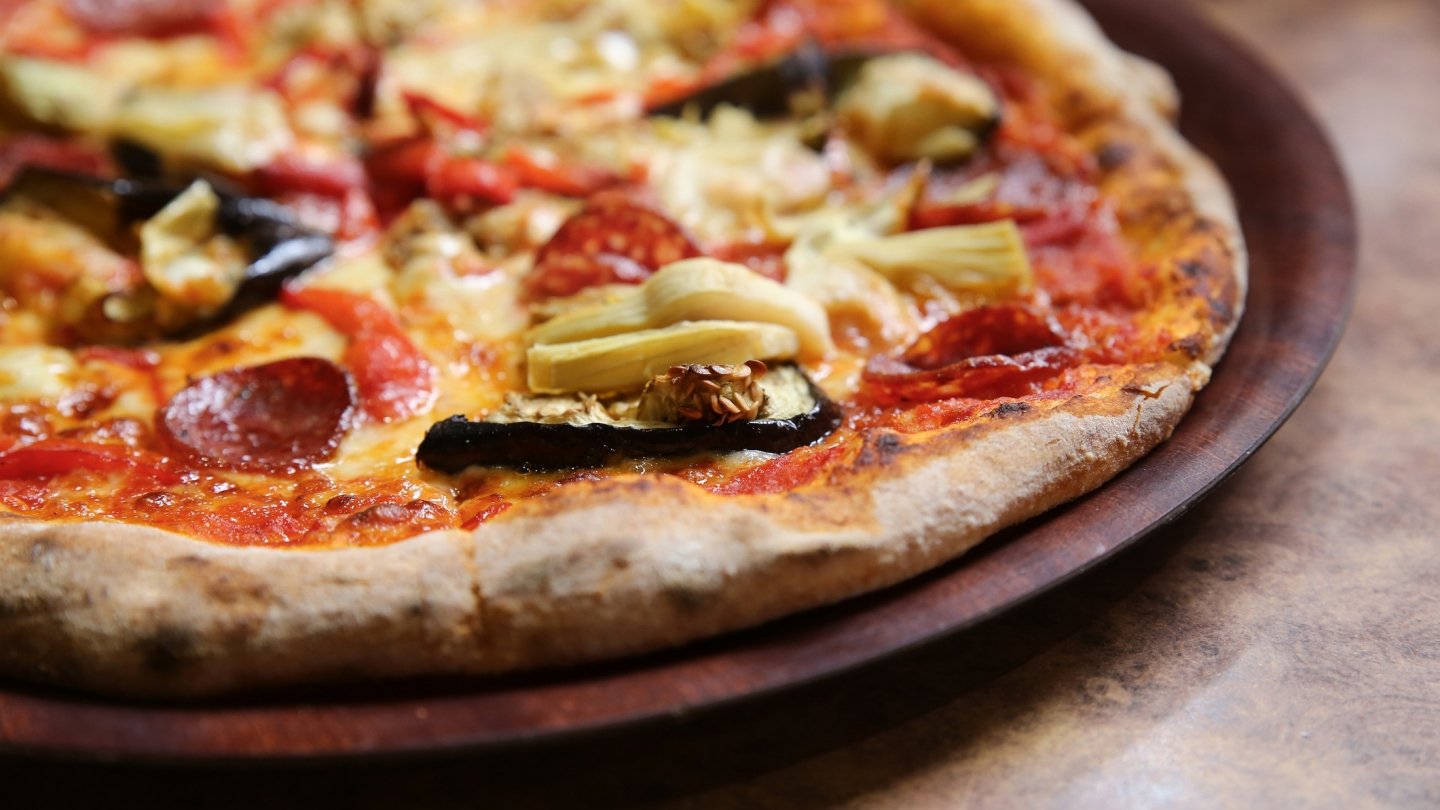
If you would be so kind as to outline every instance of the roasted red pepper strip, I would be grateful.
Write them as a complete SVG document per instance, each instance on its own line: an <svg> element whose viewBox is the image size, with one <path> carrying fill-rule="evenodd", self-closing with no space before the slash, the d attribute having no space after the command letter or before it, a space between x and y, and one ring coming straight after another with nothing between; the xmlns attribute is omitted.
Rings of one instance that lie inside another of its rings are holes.
<svg viewBox="0 0 1440 810"><path fill-rule="evenodd" d="M390 309L368 297L340 290L309 288L299 289L287 286L279 298L284 305L316 314L350 339L344 360L355 382L363 412L372 420L382 422L408 418L428 410L436 396L436 369L405 333L398 319Z"/></svg>
<svg viewBox="0 0 1440 810"><path fill-rule="evenodd" d="M78 471L109 473L125 473L146 478L162 484L172 484L180 481L177 474L154 463L126 447L78 442L62 439L46 439L37 442L13 447L0 455L0 480L41 480Z"/></svg>
<svg viewBox="0 0 1440 810"><path fill-rule="evenodd" d="M401 90L401 96L410 113L427 133L434 133L437 124L442 124L456 130L465 130L482 133L489 129L489 123L477 117L463 113L424 95L410 90Z"/></svg>
<svg viewBox="0 0 1440 810"><path fill-rule="evenodd" d="M34 134L23 133L9 136L0 136L0 192L6 187L23 168L33 166L74 172L89 175L107 174L112 170L109 158L92 146L73 141L69 142Z"/></svg>
<svg viewBox="0 0 1440 810"><path fill-rule="evenodd" d="M427 167L425 186L428 196L451 207L463 207L469 199L483 203L504 204L512 201L520 185L512 170L484 159L451 156L430 162Z"/></svg>
<svg viewBox="0 0 1440 810"><path fill-rule="evenodd" d="M510 168L479 158L451 156L434 140L427 137L417 137L394 143L376 151L367 161L367 168L375 183L375 193L393 207L423 193L450 207L462 206L469 200L485 203L502 204L511 202L521 184Z"/></svg>
<svg viewBox="0 0 1440 810"><path fill-rule="evenodd" d="M332 233L344 240L356 239L372 232L379 226L374 205L366 189L367 179L364 165L352 157L339 157L328 160L317 160L296 155L286 155L256 171L252 177L256 192L275 199L293 208L306 225Z"/></svg>
<svg viewBox="0 0 1440 810"><path fill-rule="evenodd" d="M513 146L506 151L503 160L504 166L512 171L522 186L567 196L586 197L596 192L623 182L623 178L605 169L565 162L552 153Z"/></svg>
<svg viewBox="0 0 1440 810"><path fill-rule="evenodd" d="M212 31L217 27L226 11L225 0L65 0L64 6L71 19L92 33L120 36L158 37Z"/></svg>
<svg viewBox="0 0 1440 810"><path fill-rule="evenodd" d="M712 488L713 492L724 495L753 495L786 492L813 481L828 467L842 458L849 449L847 441L826 446L801 448L771 459L738 474L725 483Z"/></svg>

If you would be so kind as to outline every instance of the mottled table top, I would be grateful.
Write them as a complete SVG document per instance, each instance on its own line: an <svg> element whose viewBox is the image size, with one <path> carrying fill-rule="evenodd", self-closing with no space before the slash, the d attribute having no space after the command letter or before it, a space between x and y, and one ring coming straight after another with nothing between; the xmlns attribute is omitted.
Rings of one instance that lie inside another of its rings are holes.
<svg viewBox="0 0 1440 810"><path fill-rule="evenodd" d="M1347 168L1361 213L1362 277L1351 326L1327 372L1291 421L1235 476L1181 521L1083 580L973 632L783 701L758 704L670 735L664 728L628 739L441 762L400 762L337 770L202 773L0 762L6 795L49 803L82 787L111 798L131 793L155 805L223 798L237 805L321 804L510 807L633 805L719 810L762 807L1293 807L1440 806L1440 398L1440 86L1440 5L1431 0L1206 0L1200 5L1294 81L1331 131Z"/></svg>

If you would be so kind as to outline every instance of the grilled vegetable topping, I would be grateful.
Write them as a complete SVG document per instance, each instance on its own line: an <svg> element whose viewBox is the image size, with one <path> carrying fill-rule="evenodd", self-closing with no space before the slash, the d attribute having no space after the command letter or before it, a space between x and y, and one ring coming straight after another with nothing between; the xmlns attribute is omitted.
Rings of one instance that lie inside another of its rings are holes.
<svg viewBox="0 0 1440 810"><path fill-rule="evenodd" d="M668 264L633 291L628 291L611 301L562 315L530 331L528 338L532 344L552 344L614 335L689 321L728 320L771 323L791 329L799 339L801 354L810 357L821 357L833 347L824 310L804 296L741 265L707 258L697 258Z"/></svg>
<svg viewBox="0 0 1440 810"><path fill-rule="evenodd" d="M721 105L739 106L759 116L775 116L793 112L814 112L822 106L831 90L846 83L873 54L861 52L844 52L828 53L814 42L806 42L790 54L746 72L733 75L689 94L651 107L650 114L677 117L691 112L704 118Z"/></svg>
<svg viewBox="0 0 1440 810"><path fill-rule="evenodd" d="M917 54L898 54L871 59L861 67L856 82L837 99L836 111L841 126L867 150L882 160L895 163L923 159L945 162L966 158L973 152L999 121L1000 102L989 86L975 75L957 71L931 58Z"/></svg>
<svg viewBox="0 0 1440 810"><path fill-rule="evenodd" d="M681 322L671 326L566 343L532 346L527 353L529 387L533 392L550 393L571 391L610 392L638 389L649 380L673 366L686 363L733 364L756 358L787 359L797 355L799 345L795 332L788 328L771 324L721 320Z"/></svg>
<svg viewBox="0 0 1440 810"><path fill-rule="evenodd" d="M65 292L67 310L82 314L73 319L75 331L85 342L133 342L165 337L182 337L213 328L255 305L273 299L281 283L330 255L334 242L326 235L300 227L286 208L270 201L217 192L202 180L182 188L167 183L123 179L109 180L32 167L22 171L7 191L6 202L48 208L106 243L118 254L138 255L141 275L121 285L88 283L83 273Z"/></svg>
<svg viewBox="0 0 1440 810"><path fill-rule="evenodd" d="M952 292L976 293L991 298L1007 297L1029 289L1033 284L1033 276L1022 235L1012 219L990 223L934 228L881 237L839 242L830 248L830 255L854 259L905 286L914 286L917 279L930 278Z"/></svg>
<svg viewBox="0 0 1440 810"><path fill-rule="evenodd" d="M754 450L780 454L819 440L839 426L840 410L797 367L785 364L758 380L752 367L750 380L757 381L764 398L754 419L694 424L655 423L614 417L614 413L638 410L633 399L613 402L606 408L592 397L572 398L570 407L560 403L561 398L529 398L539 417L533 421L511 421L523 407L517 398L485 421L472 421L458 415L432 425L416 453L420 464L447 473L457 473L471 466L497 466L529 471L603 466L625 458L647 458Z"/></svg>

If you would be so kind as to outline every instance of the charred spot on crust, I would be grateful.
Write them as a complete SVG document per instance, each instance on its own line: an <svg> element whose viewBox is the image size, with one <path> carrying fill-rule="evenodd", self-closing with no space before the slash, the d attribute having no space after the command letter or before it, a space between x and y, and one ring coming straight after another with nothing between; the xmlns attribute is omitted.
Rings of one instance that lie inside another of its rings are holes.
<svg viewBox="0 0 1440 810"><path fill-rule="evenodd" d="M1003 418L1011 416L1015 416L1027 413L1031 410L1030 404L1025 402L1007 402L1000 405L985 415L992 418Z"/></svg>
<svg viewBox="0 0 1440 810"><path fill-rule="evenodd" d="M1135 151L1132 145L1124 142L1114 141L1105 144L1096 154L1096 159L1101 169L1107 172L1113 171L1119 168L1129 161L1134 155Z"/></svg>
<svg viewBox="0 0 1440 810"><path fill-rule="evenodd" d="M1212 322L1218 324L1227 324L1233 320L1235 316L1234 308L1227 295L1206 295L1206 301L1209 306Z"/></svg>
<svg viewBox="0 0 1440 810"><path fill-rule="evenodd" d="M1187 277L1191 279L1198 279L1209 275L1210 271L1208 266L1204 261L1196 260L1184 260L1177 263L1179 270Z"/></svg>
<svg viewBox="0 0 1440 810"><path fill-rule="evenodd" d="M862 467L869 466L886 466L903 451L902 440L898 434L886 431L874 435L868 436L857 458L857 465Z"/></svg>
<svg viewBox="0 0 1440 810"><path fill-rule="evenodd" d="M700 588L690 585L677 583L669 585L663 588L662 593L677 609L683 612L694 612L703 607L708 600L710 593Z"/></svg>
<svg viewBox="0 0 1440 810"><path fill-rule="evenodd" d="M1204 352L1205 342L1201 336L1194 334L1190 334L1173 342L1167 347L1169 351L1180 353L1192 359L1198 359Z"/></svg>
<svg viewBox="0 0 1440 810"><path fill-rule="evenodd" d="M175 674L196 660L197 653L194 635L185 630L174 626L161 626L148 638L141 640L137 646L145 667L158 674L167 675Z"/></svg>

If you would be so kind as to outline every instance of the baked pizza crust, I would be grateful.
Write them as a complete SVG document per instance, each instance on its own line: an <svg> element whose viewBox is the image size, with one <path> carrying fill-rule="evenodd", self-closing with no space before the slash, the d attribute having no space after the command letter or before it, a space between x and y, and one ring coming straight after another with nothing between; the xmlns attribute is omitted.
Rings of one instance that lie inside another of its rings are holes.
<svg viewBox="0 0 1440 810"><path fill-rule="evenodd" d="M567 487L551 497L518 503L504 518L475 530L434 532L385 547L309 551L221 546L150 528L112 523L49 524L19 517L0 521L0 672L112 694L174 699L303 682L499 671L566 664L651 650L754 624L892 584L964 553L993 532L1092 490L1169 436L1209 374L1238 318L1244 288L1245 258L1228 193L1212 168L1175 134L1166 117L1175 99L1158 72L1111 47L1084 14L1064 0L934 0L909 5L968 49L964 30L986 30L984 46L1015 58L1068 93L1067 113L1097 129L1096 139L1129 140L1129 158L1108 169L1106 181L1119 184L1127 227L1164 229L1165 261L1186 266L1208 326L1186 348L1192 360L1135 367L1064 403L918 436L873 435L857 461L816 490L738 498L713 495L673 478L624 477Z"/></svg>

